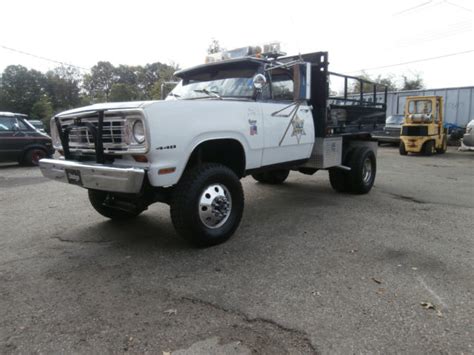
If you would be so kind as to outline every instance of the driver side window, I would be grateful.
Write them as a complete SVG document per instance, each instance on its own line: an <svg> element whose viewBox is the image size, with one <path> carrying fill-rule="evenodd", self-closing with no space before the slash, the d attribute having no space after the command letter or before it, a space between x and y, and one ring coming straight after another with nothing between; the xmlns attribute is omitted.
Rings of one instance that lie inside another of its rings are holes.
<svg viewBox="0 0 474 355"><path fill-rule="evenodd" d="M0 117L0 131L16 131L18 130L25 131L29 130L29 128L22 120L15 117Z"/></svg>
<svg viewBox="0 0 474 355"><path fill-rule="evenodd" d="M14 125L16 122L16 118L12 117L0 117L0 130L3 131L13 131L14 129Z"/></svg>
<svg viewBox="0 0 474 355"><path fill-rule="evenodd" d="M293 101L293 81L290 75L284 74L274 75L273 74L271 83L272 99L274 100L289 101Z"/></svg>

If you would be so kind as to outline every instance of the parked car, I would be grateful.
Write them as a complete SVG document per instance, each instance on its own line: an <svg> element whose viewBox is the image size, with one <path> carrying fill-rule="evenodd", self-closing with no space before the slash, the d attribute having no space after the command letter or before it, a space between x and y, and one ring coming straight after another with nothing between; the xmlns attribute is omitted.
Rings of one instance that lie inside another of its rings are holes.
<svg viewBox="0 0 474 355"><path fill-rule="evenodd" d="M9 112L0 112L0 162L16 161L25 165L38 165L40 159L52 156L54 152L51 138L46 134L39 131L25 119L24 115L17 114Z"/></svg>
<svg viewBox="0 0 474 355"><path fill-rule="evenodd" d="M36 120L28 119L28 121L34 128L43 133L46 133L44 123L40 120Z"/></svg>
<svg viewBox="0 0 474 355"><path fill-rule="evenodd" d="M378 131L373 133L372 137L376 139L380 142L387 143L394 143L399 144L400 140L400 132L404 119L404 115L391 115L386 120L384 129L382 131Z"/></svg>
<svg viewBox="0 0 474 355"><path fill-rule="evenodd" d="M463 136L462 141L463 146L464 146L471 150L472 149L474 149L474 119L467 124L466 128L466 132Z"/></svg>

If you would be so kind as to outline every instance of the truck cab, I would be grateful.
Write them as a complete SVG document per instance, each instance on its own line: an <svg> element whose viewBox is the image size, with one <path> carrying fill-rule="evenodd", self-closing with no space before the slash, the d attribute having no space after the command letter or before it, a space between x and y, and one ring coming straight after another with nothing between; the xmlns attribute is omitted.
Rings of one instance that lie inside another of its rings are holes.
<svg viewBox="0 0 474 355"><path fill-rule="evenodd" d="M443 126L444 121L443 112L443 98L440 96L412 96L407 98L405 108L405 119L401 128L400 139L400 155L406 155L409 153L422 153L425 155L431 155L434 153L442 154L446 152L447 148L447 133Z"/></svg>
<svg viewBox="0 0 474 355"><path fill-rule="evenodd" d="M39 164L46 177L86 188L92 205L99 213L111 219L135 218L154 202L169 203L172 221L179 235L198 246L209 246L224 242L233 235L241 220L244 206L244 195L240 179L250 175L261 184L281 184L292 170L311 175L322 169L329 170L331 186L338 192L360 194L369 192L375 180L377 142L371 138L371 133L385 123L385 101L377 99L376 84L369 102L362 95L357 100L348 96L349 80L358 80L361 87L369 82L360 79L329 72L327 51L287 57L274 49L263 51L253 47L246 47L211 58L204 64L178 71L174 75L181 80L164 101L156 101L100 104L63 112L51 119L53 141L62 159L43 159ZM345 83L339 96L329 96L329 75L339 76Z"/></svg>

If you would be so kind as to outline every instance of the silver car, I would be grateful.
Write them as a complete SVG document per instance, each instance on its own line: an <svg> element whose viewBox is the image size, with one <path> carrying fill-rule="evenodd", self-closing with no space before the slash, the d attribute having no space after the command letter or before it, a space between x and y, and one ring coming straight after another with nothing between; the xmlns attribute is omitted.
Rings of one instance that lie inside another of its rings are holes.
<svg viewBox="0 0 474 355"><path fill-rule="evenodd" d="M372 137L383 143L394 143L398 144L400 141L400 132L404 119L404 115L391 115L386 120L384 129L382 131L374 132L372 135Z"/></svg>
<svg viewBox="0 0 474 355"><path fill-rule="evenodd" d="M474 120L472 120L467 124L466 128L466 132L464 135L462 140L463 144L464 145L470 148L474 148Z"/></svg>

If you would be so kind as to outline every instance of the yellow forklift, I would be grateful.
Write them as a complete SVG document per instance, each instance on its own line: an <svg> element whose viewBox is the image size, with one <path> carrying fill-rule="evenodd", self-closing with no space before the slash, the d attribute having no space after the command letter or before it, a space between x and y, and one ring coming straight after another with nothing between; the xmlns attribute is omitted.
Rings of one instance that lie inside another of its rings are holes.
<svg viewBox="0 0 474 355"><path fill-rule="evenodd" d="M447 148L447 133L443 125L444 120L443 115L443 98L440 96L411 96L406 98L405 113L405 120L401 127L399 151L401 155L406 155L410 152L415 153L422 153L425 155L431 155L434 153L442 154L446 152Z"/></svg>

